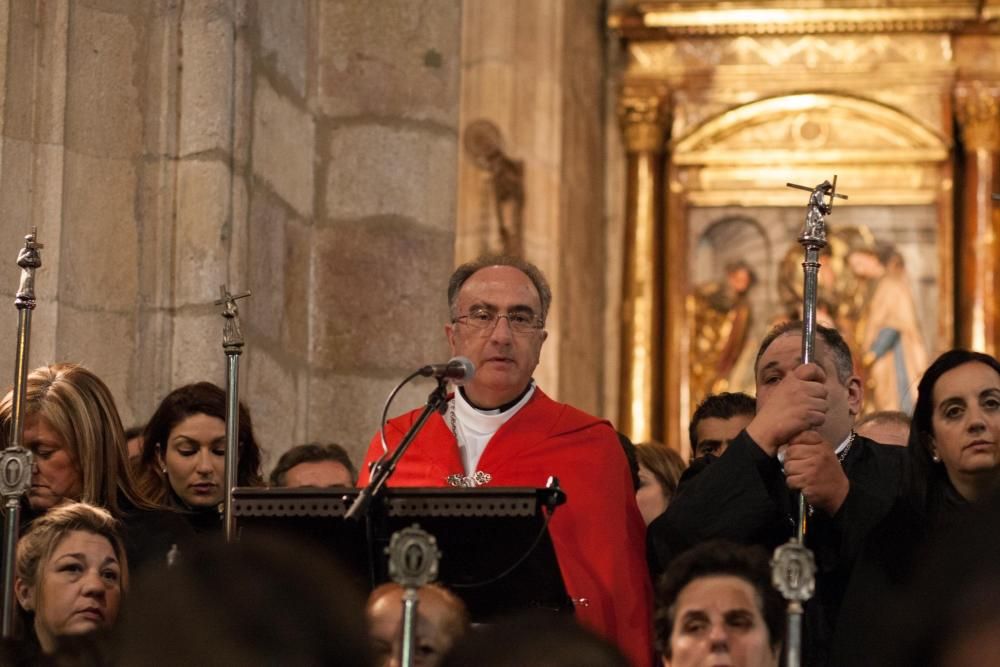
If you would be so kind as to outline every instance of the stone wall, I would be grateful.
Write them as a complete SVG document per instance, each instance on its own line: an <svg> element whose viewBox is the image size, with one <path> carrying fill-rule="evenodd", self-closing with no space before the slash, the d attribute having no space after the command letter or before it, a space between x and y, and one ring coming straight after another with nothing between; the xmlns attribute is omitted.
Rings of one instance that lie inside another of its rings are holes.
<svg viewBox="0 0 1000 667"><path fill-rule="evenodd" d="M17 283L16 254L26 231L34 224L44 245L32 344L32 366L64 359L90 365L112 387L126 423L140 423L172 387L202 378L225 384L218 286L254 292L239 308L247 343L241 366L241 395L250 406L270 463L288 446L309 440L336 440L360 455L375 427L384 396L414 365L447 358L440 327L447 315L442 287L453 264L460 0L436 0L432 3L295 0L0 0L0 267L0 293L11 302ZM0 374L12 375L16 315L11 305L0 338ZM399 411L421 401L425 386L416 386L396 403Z"/></svg>
<svg viewBox="0 0 1000 667"><path fill-rule="evenodd" d="M63 360L87 363L111 385L126 424L141 423L170 389L195 380L226 381L218 287L253 293L239 304L246 346L241 362L241 395L251 408L270 465L289 446L310 440L339 441L360 456L390 388L417 365L447 359L445 284L453 265L477 253L481 182L459 156L460 118L490 117L504 131L511 155L526 162L525 254L547 271L556 296L538 380L552 395L603 415L615 404L607 376L609 334L607 264L617 253L605 245L604 161L607 150L604 3L599 0L430 0L0 0L0 293L10 305L19 277L13 260L32 224L44 244L32 343L31 365ZM16 314L0 315L0 378L12 375ZM431 385L417 383L400 396L393 412L420 405Z"/></svg>
<svg viewBox="0 0 1000 667"><path fill-rule="evenodd" d="M321 2L316 31L317 187L311 294L309 416L307 423L310 438L338 439L366 445L388 391L416 366L448 358L442 325L447 321L446 284L453 266L461 1L450 0L416 3L406 0L377 2ZM432 386L417 382L397 401L394 412L423 403Z"/></svg>
<svg viewBox="0 0 1000 667"><path fill-rule="evenodd" d="M554 291L553 308L547 323L549 334L535 378L549 394L593 413L604 414L615 404L605 402L605 358L608 348L604 344L606 246L604 236L605 63L604 4L596 0L515 0L508 2L465 0L463 22L461 128L486 118L500 130L507 155L524 163L524 255L544 271ZM489 247L491 194L488 175L464 152L460 154L456 256L464 262Z"/></svg>

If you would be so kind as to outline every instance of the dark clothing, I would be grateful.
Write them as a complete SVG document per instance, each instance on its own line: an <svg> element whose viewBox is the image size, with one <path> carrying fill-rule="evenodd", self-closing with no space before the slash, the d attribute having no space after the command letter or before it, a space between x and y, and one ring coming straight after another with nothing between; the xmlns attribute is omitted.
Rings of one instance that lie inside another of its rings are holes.
<svg viewBox="0 0 1000 667"><path fill-rule="evenodd" d="M634 490L638 491L640 483L638 474L639 470L639 466L637 458L635 444L626 436L620 432L616 432L617 436L626 456L631 474Z"/></svg>
<svg viewBox="0 0 1000 667"><path fill-rule="evenodd" d="M725 539L744 544L757 544L770 551L788 540L794 529L796 498L789 490L779 460L768 456L744 431L730 443L724 454L681 487L666 512L651 523L648 530L649 560L653 576L658 577L673 558L691 546L710 539ZM841 605L855 562L867 536L890 511L901 492L906 454L903 448L881 445L857 436L843 463L850 485L848 496L836 514L831 517L818 510L807 520L806 545L813 551L817 564L816 594L805 606L803 664L817 666L830 664L829 655L834 626L840 614L852 613Z"/></svg>
<svg viewBox="0 0 1000 667"><path fill-rule="evenodd" d="M194 537L194 532L181 513L164 509L162 510L130 510L121 519L123 540L131 572L137 572L146 566L155 567L166 566L168 553L175 547L180 548Z"/></svg>
<svg viewBox="0 0 1000 667"><path fill-rule="evenodd" d="M224 528L223 515L214 507L203 510L180 510L179 515L185 519L188 525L193 531L195 535L202 536L210 536L217 537L223 533Z"/></svg>
<svg viewBox="0 0 1000 667"><path fill-rule="evenodd" d="M167 497L167 502L186 522L195 536L216 537L222 534L224 527L223 515L220 504L207 507L193 507L186 504L170 487Z"/></svg>
<svg viewBox="0 0 1000 667"><path fill-rule="evenodd" d="M138 509L126 500L119 499L121 514L117 516L121 526L120 535L124 544L130 572L136 572L147 564L166 564L166 555L173 545L182 545L187 542L194 536L194 532L185 520L182 513L168 509ZM30 527L31 522L41 514L32 510L25 499L22 505L20 530L18 535L23 535Z"/></svg>
<svg viewBox="0 0 1000 667"><path fill-rule="evenodd" d="M709 453L693 459L690 464L682 472L679 479L678 486L684 485L694 477L701 473L708 465L718 460L719 456Z"/></svg>
<svg viewBox="0 0 1000 667"><path fill-rule="evenodd" d="M862 667L886 665L893 655L894 643L885 641L885 637L893 632L897 616L906 612L905 608L897 608L889 614L890 604L900 603L908 597L914 582L916 570L933 540L954 531L971 506L945 478L931 485L924 504L909 496L899 498L890 511L868 536L861 550L844 596L843 608L853 612L842 614L835 631L831 664Z"/></svg>
<svg viewBox="0 0 1000 667"><path fill-rule="evenodd" d="M33 629L29 627L20 631L27 636L22 639L0 639L0 665L7 667L35 667L42 663L43 658L42 653ZM33 617L28 615L21 611L22 622L29 623Z"/></svg>

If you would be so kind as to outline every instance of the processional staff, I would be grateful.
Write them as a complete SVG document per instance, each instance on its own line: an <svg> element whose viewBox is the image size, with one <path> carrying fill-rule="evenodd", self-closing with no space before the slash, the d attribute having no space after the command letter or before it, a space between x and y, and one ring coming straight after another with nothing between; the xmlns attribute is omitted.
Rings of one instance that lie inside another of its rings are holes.
<svg viewBox="0 0 1000 667"><path fill-rule="evenodd" d="M388 556L389 576L403 588L402 603L403 607L402 636L400 662L400 667L412 667L415 659L416 633L418 615L419 589L437 579L439 561L442 553L437 549L435 537L415 524L410 527L394 532L386 551Z"/></svg>
<svg viewBox="0 0 1000 667"><path fill-rule="evenodd" d="M816 566L813 554L804 543L806 528L806 501L801 491L797 496L797 512L795 533L786 544L779 546L775 551L772 562L772 581L788 602L788 628L786 667L800 667L801 657L803 603L812 597L814 591ZM837 176L832 183L825 181L813 188L790 183L786 186L811 192L803 231L798 240L805 252L803 294L802 364L813 363L815 354L816 313L818 296L819 253L826 245L825 219L832 211L834 198L848 199L845 195L836 193Z"/></svg>
<svg viewBox="0 0 1000 667"><path fill-rule="evenodd" d="M29 357L31 316L36 304L34 287L35 271L42 266L39 250L45 247L37 242L37 231L34 227L29 235L25 235L25 245L18 254L17 264L21 269L20 284L14 301L18 312L18 322L12 407L8 445L0 455L0 493L3 497L5 517L3 563L3 593L2 634L5 639L13 636L16 605L14 591L15 558L20 526L20 508L23 497L30 487L33 458L32 453L23 447L24 409Z"/></svg>
<svg viewBox="0 0 1000 667"><path fill-rule="evenodd" d="M226 541L231 542L235 537L235 524L233 510L233 490L237 484L238 457L239 409L238 383L239 373L239 360L245 341L239 325L239 316L236 300L251 296L249 291L233 296L223 284L220 288L220 299L213 303L223 306L224 327L223 332L223 348L227 358L227 370L226 393L227 398L226 417L225 491L223 508Z"/></svg>

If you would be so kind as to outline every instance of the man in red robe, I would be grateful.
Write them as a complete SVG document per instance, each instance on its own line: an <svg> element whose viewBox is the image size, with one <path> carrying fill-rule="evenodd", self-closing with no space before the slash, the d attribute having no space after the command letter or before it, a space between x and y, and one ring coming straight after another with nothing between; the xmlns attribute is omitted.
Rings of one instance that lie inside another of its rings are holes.
<svg viewBox="0 0 1000 667"><path fill-rule="evenodd" d="M434 414L398 464L389 486L544 486L549 476L557 476L568 502L553 513L550 530L559 565L579 620L617 644L635 666L648 667L652 658L651 620L652 595L646 569L644 525L636 505L630 470L611 424L547 397L531 380L547 333L544 326L552 294L539 269L517 258L492 256L458 267L450 281L448 295L452 321L444 327L453 355L469 357L477 368L473 379L451 397L445 415ZM415 411L389 421L386 428L387 443L393 449L420 413ZM369 465L383 453L377 433L369 447L359 484L367 485Z"/></svg>

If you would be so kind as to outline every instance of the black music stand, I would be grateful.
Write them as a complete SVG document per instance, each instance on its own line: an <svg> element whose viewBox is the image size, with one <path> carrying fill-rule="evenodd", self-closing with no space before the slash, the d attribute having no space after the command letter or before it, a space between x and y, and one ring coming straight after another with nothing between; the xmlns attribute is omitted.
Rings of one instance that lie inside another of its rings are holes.
<svg viewBox="0 0 1000 667"><path fill-rule="evenodd" d="M435 536L441 555L439 582L460 596L468 606L472 622L482 622L504 613L533 607L571 613L573 607L564 585L548 530L547 516L565 501L565 494L557 488L481 488L465 489L435 488L387 488L373 504L368 520L373 522L374 545L368 546L364 521L344 521L344 516L358 492L357 488L234 489L234 506L238 534L286 532L311 541L331 552L367 588L388 581L386 548L394 531L416 524Z"/></svg>

